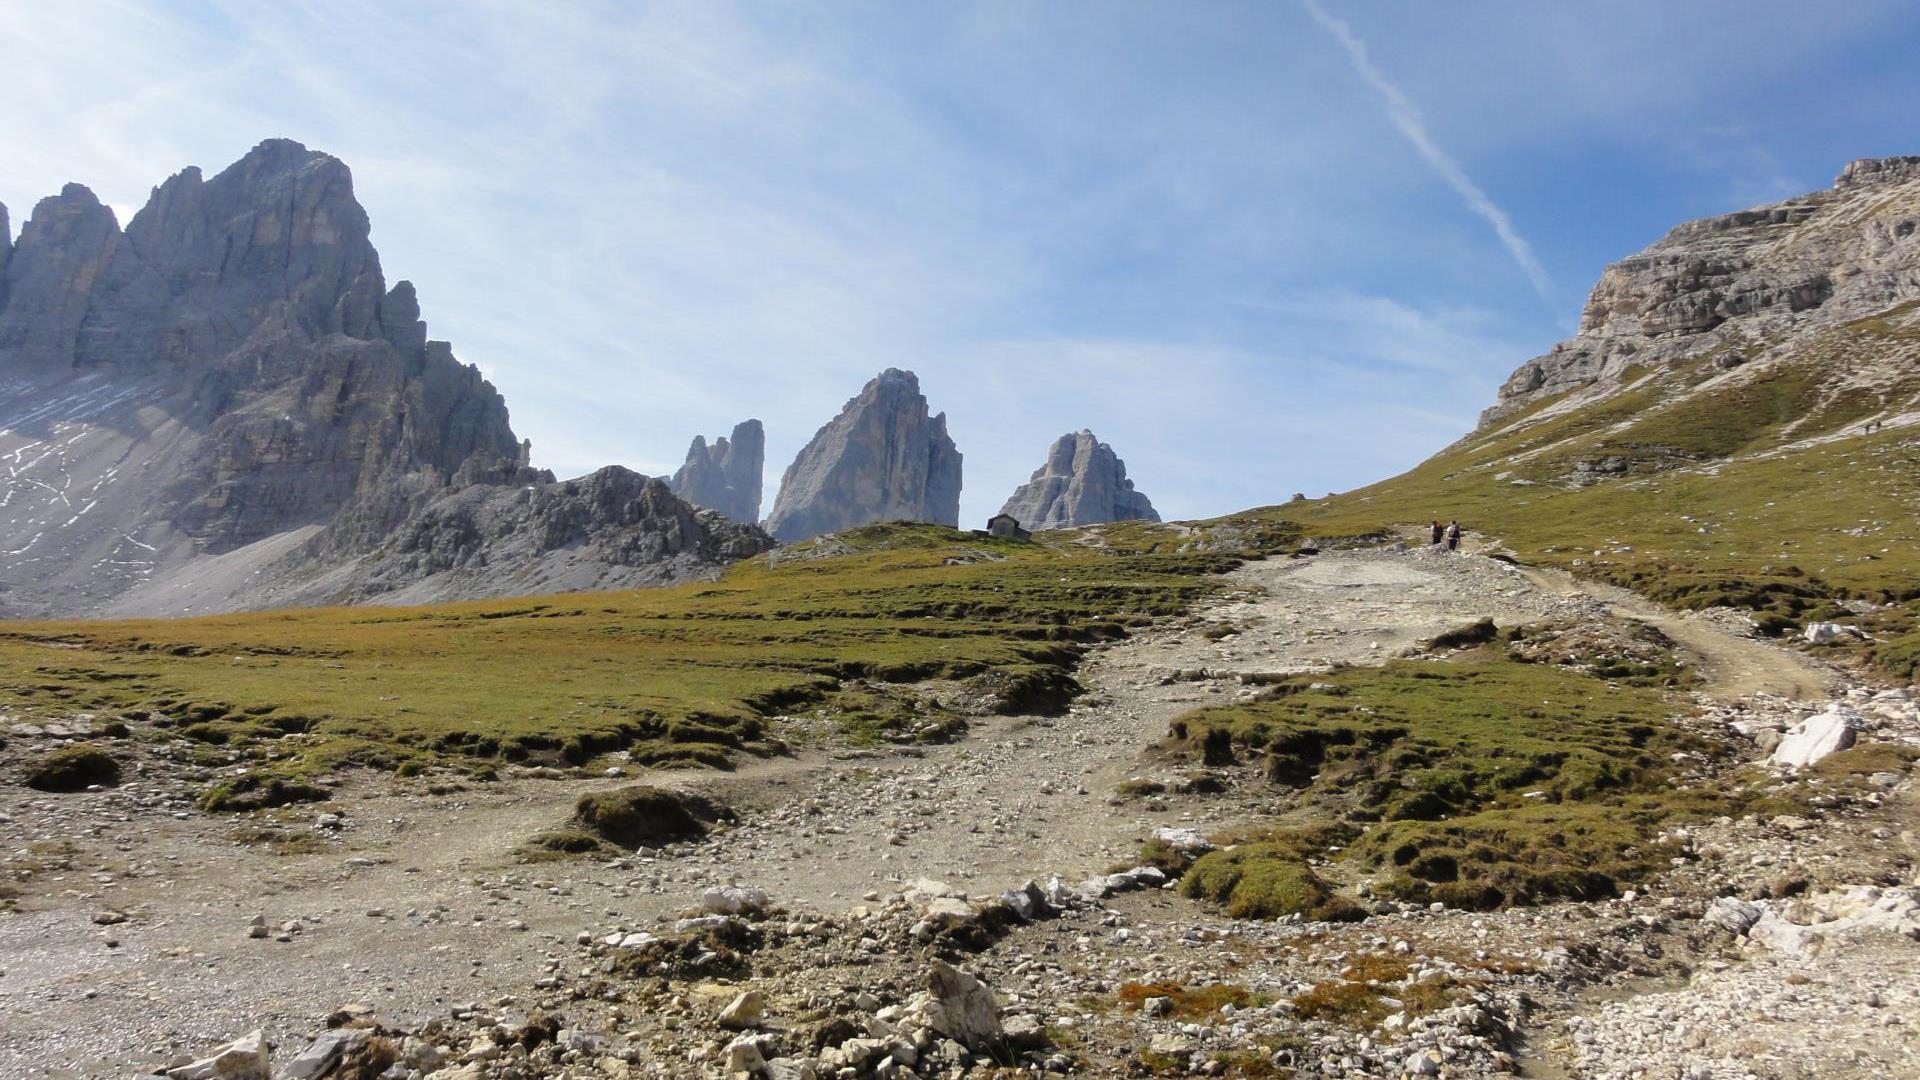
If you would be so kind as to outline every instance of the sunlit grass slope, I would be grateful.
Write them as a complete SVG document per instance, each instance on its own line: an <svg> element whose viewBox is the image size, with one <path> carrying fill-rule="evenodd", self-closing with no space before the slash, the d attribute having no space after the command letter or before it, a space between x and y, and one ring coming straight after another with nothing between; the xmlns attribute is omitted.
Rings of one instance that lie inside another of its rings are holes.
<svg viewBox="0 0 1920 1080"><path fill-rule="evenodd" d="M639 761L695 760L721 764L732 751L769 745L769 717L785 711L864 704L868 696L843 689L843 679L883 683L937 679L966 680L1004 709L1050 707L1072 692L1070 669L1081 643L1121 634L1127 626L1184 610L1237 561L1235 553L1182 552L1171 529L1118 529L1103 546L1055 535L1035 544L990 540L931 526L893 525L868 528L736 566L716 582L655 590L477 602L429 607L292 610L179 620L0 625L0 706L27 715L92 710L158 726L213 745L243 748L289 776L345 762L399 768L436 759L582 761L608 749L631 749ZM1283 542L1286 528L1235 533L1236 543Z"/></svg>
<svg viewBox="0 0 1920 1080"><path fill-rule="evenodd" d="M1467 529L1495 539L1524 561L1628 587L1671 606L1694 609L1728 604L1755 612L1763 629L1776 633L1818 619L1858 622L1879 638L1863 650L1886 675L1913 679L1920 648L1913 631L1920 618L1920 439L1908 428L1829 439L1828 410L1844 407L1850 418L1859 406L1853 397L1818 396L1800 376L1785 373L1738 390L1739 401L1704 402L1697 397L1664 406L1654 389L1638 388L1536 423L1519 416L1471 436L1405 474L1352 492L1257 512L1316 530L1351 532L1458 518ZM1624 473L1576 484L1576 464L1610 457ZM1789 412L1803 418L1790 432L1782 430ZM1851 601L1877 610L1850 614Z"/></svg>

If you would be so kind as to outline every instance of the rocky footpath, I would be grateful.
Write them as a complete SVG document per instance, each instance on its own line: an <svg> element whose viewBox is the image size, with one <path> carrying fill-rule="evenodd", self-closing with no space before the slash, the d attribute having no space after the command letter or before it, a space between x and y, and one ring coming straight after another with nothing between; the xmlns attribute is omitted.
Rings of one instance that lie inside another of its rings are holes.
<svg viewBox="0 0 1920 1080"><path fill-rule="evenodd" d="M685 462L669 481L674 493L689 503L714 510L736 522L751 525L760 522L765 436L762 421L751 419L734 426L731 437L721 436L710 447L703 436L696 435L689 448Z"/></svg>
<svg viewBox="0 0 1920 1080"><path fill-rule="evenodd" d="M1050 449L1044 465L1002 505L1001 513L1013 516L1022 526L1034 531L1130 520L1161 521L1146 494L1136 491L1123 463L1108 444L1099 441L1089 429L1061 436Z"/></svg>
<svg viewBox="0 0 1920 1080"><path fill-rule="evenodd" d="M947 431L945 413L932 415L913 372L889 368L869 382L800 452L785 472L765 529L782 542L792 542L865 524L888 521L921 521L957 527L963 458Z"/></svg>

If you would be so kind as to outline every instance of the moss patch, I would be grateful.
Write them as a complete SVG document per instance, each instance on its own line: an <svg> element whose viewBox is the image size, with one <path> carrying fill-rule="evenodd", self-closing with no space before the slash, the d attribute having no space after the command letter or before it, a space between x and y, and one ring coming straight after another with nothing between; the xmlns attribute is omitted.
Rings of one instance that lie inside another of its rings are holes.
<svg viewBox="0 0 1920 1080"><path fill-rule="evenodd" d="M118 762L104 750L90 745L71 745L49 752L30 768L25 781L28 787L47 792L64 793L82 791L91 786L112 786L118 784L121 772Z"/></svg>
<svg viewBox="0 0 1920 1080"><path fill-rule="evenodd" d="M584 795L576 802L574 821L578 828L574 833L546 834L563 839L575 836L589 837L628 850L702 838L718 822L734 820L732 811L698 795L639 785Z"/></svg>
<svg viewBox="0 0 1920 1080"><path fill-rule="evenodd" d="M1230 1005L1236 1008L1260 1007L1270 1003L1272 999L1236 984L1218 983L1195 987L1190 987L1177 983L1153 983L1127 982L1122 985L1116 995L1121 1007L1138 1010L1148 998L1166 998L1171 1006L1170 1017L1189 1021L1209 1016Z"/></svg>
<svg viewBox="0 0 1920 1080"><path fill-rule="evenodd" d="M1197 711L1179 721L1196 753L1224 732L1240 754L1261 762L1269 781L1292 792L1302 815L1349 822L1359 837L1339 855L1385 875L1384 889L1411 899L1475 908L1612 895L1620 886L1661 866L1665 856L1650 843L1664 822L1743 811L1744 797L1679 780L1673 755L1713 756L1723 749L1670 723L1669 711L1680 706L1658 690L1619 684L1586 672L1516 659L1503 646L1487 645L1445 662L1407 661L1292 679L1274 686L1267 702ZM1311 910L1326 885L1300 861L1315 847L1269 841L1202 858L1182 883L1189 895L1229 902L1252 866L1266 875L1247 888L1284 899L1279 904L1242 902L1242 910Z"/></svg>
<svg viewBox="0 0 1920 1080"><path fill-rule="evenodd" d="M1310 920L1341 921L1363 918L1365 912L1348 899L1340 896L1305 861L1313 845L1294 834L1275 834L1266 839L1205 854L1193 862L1180 882L1181 895L1222 905L1230 917L1268 920L1296 914Z"/></svg>
<svg viewBox="0 0 1920 1080"><path fill-rule="evenodd" d="M275 776L250 773L239 778L218 782L207 789L198 800L200 808L209 812L245 812L300 803L322 802L331 798L332 792L324 786Z"/></svg>

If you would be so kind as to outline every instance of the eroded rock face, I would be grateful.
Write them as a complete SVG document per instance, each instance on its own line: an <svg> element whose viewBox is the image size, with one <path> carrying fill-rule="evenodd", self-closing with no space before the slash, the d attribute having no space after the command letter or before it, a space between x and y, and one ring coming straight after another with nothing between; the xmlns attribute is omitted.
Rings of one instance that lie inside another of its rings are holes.
<svg viewBox="0 0 1920 1080"><path fill-rule="evenodd" d="M1657 370L1710 354L1720 370L1732 370L1802 331L1871 316L1920 294L1920 157L1853 161L1830 188L1765 206L1683 224L1648 249L1608 267L1594 287L1583 312L1579 334L1517 369L1482 422L1497 420L1537 400L1572 390L1628 382L1635 371Z"/></svg>
<svg viewBox="0 0 1920 1080"><path fill-rule="evenodd" d="M1161 521L1146 495L1135 490L1126 473L1125 466L1109 445L1101 442L1088 430L1062 435L1050 449L1045 464L1007 500L1000 512L1016 517L1024 527L1034 531L1126 520Z"/></svg>
<svg viewBox="0 0 1920 1080"><path fill-rule="evenodd" d="M750 419L734 427L731 437L719 437L710 447L703 436L695 435L684 463L670 481L673 492L689 502L715 510L737 522L753 524L759 521L762 496L765 435L761 420Z"/></svg>
<svg viewBox="0 0 1920 1080"><path fill-rule="evenodd" d="M4 204L0 202L0 311L5 311L7 272L11 259L13 242L8 211Z"/></svg>
<svg viewBox="0 0 1920 1080"><path fill-rule="evenodd" d="M289 598L299 603L378 602L420 603L460 598L661 585L695 578L721 565L770 550L775 542L756 526L740 524L712 510L698 508L675 496L665 481L612 465L575 480L526 484L475 484L451 489L412 514L387 542L352 564L348 572L326 576L295 591Z"/></svg>
<svg viewBox="0 0 1920 1080"><path fill-rule="evenodd" d="M0 244L0 453L13 462L0 499L0 615L198 613L311 597L398 597L428 578L494 596L508 583L675 580L711 553L759 543L710 528L660 484L656 493L623 478L568 489L529 467L529 447L514 436L502 396L444 342L429 341L413 285L387 286L346 164L288 140L268 140L210 180L191 167L164 182L123 230L88 189L75 184L37 205L17 244ZM546 537L581 536L564 574L554 570Z"/></svg>
<svg viewBox="0 0 1920 1080"><path fill-rule="evenodd" d="M67 184L59 195L40 200L27 220L8 261L4 293L6 306L0 309L0 373L57 371L74 366L81 329L89 312L94 291L121 244L120 231L112 213L84 185Z"/></svg>
<svg viewBox="0 0 1920 1080"><path fill-rule="evenodd" d="M963 458L947 431L945 413L931 415L914 373L889 368L867 384L812 440L786 471L766 529L780 541L791 542L855 526L884 521L921 521L957 527Z"/></svg>

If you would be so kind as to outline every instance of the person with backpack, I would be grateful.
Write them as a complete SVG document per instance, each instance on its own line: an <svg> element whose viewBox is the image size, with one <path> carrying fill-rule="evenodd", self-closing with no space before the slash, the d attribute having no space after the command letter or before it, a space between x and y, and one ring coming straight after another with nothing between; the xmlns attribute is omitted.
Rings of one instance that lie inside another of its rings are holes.
<svg viewBox="0 0 1920 1080"><path fill-rule="evenodd" d="M1457 521L1450 522L1445 531L1445 542L1448 551L1456 551L1463 533Z"/></svg>
<svg viewBox="0 0 1920 1080"><path fill-rule="evenodd" d="M1444 530L1440 522L1436 518L1431 522L1430 539L1430 544L1436 546L1440 545L1443 541Z"/></svg>

